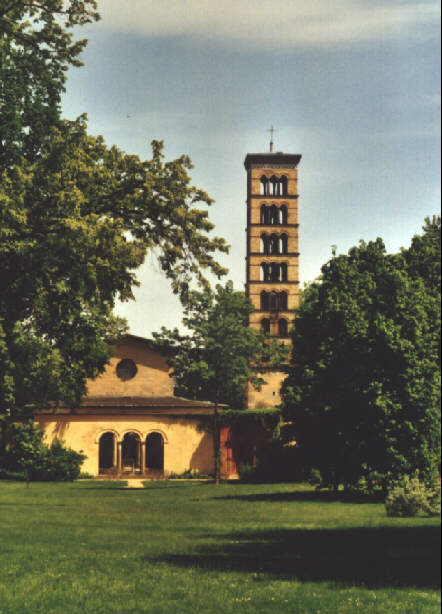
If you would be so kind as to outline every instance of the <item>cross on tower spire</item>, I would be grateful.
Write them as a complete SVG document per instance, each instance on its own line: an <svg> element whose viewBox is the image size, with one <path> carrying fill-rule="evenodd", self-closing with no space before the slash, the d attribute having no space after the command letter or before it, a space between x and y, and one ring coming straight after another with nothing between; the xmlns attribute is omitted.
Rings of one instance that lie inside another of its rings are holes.
<svg viewBox="0 0 442 614"><path fill-rule="evenodd" d="M272 124L270 128L270 129L267 130L268 133L269 131L271 135L270 146L270 152L273 153L273 145L274 145L273 141L273 137L275 130Z"/></svg>

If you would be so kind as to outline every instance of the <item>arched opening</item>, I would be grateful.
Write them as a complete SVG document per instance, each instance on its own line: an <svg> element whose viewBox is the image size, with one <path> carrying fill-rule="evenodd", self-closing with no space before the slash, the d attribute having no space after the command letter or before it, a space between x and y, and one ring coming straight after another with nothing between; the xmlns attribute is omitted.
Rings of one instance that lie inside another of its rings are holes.
<svg viewBox="0 0 442 614"><path fill-rule="evenodd" d="M279 185L280 187L280 195L285 196L287 195L287 177L283 175L280 179Z"/></svg>
<svg viewBox="0 0 442 614"><path fill-rule="evenodd" d="M280 281L287 281L287 263L282 263L280 266Z"/></svg>
<svg viewBox="0 0 442 614"><path fill-rule="evenodd" d="M270 177L269 183L270 189L270 195L277 195L278 191L278 184L279 182L276 176L272 175L274 176Z"/></svg>
<svg viewBox="0 0 442 614"><path fill-rule="evenodd" d="M263 195L268 195L268 186L269 186L267 177L263 175L260 180L260 194Z"/></svg>
<svg viewBox="0 0 442 614"><path fill-rule="evenodd" d="M280 267L279 263L271 263L270 266L270 281L280 281Z"/></svg>
<svg viewBox="0 0 442 614"><path fill-rule="evenodd" d="M288 238L286 234L282 234L280 237L280 253L285 254L287 253L288 249Z"/></svg>
<svg viewBox="0 0 442 614"><path fill-rule="evenodd" d="M276 292L272 292L270 295L270 311L273 312L277 312L279 307L278 295Z"/></svg>
<svg viewBox="0 0 442 614"><path fill-rule="evenodd" d="M262 205L260 209L260 224L265 225L266 225L269 223L268 216L268 207L265 206L267 205Z"/></svg>
<svg viewBox="0 0 442 614"><path fill-rule="evenodd" d="M279 218L280 220L280 224L285 225L287 224L287 207L284 205L283 204L280 208L280 214Z"/></svg>
<svg viewBox="0 0 442 614"><path fill-rule="evenodd" d="M149 434L146 438L146 469L157 470L164 470L164 443L163 439L162 434L155 432Z"/></svg>
<svg viewBox="0 0 442 614"><path fill-rule="evenodd" d="M260 268L260 280L263 281L269 281L269 265L266 263L261 263Z"/></svg>
<svg viewBox="0 0 442 614"><path fill-rule="evenodd" d="M270 207L269 224L272 225L278 225L279 223L279 214L278 209L275 204Z"/></svg>
<svg viewBox="0 0 442 614"><path fill-rule="evenodd" d="M279 252L279 239L277 235L276 234L272 234L269 240L270 254L278 254Z"/></svg>
<svg viewBox="0 0 442 614"><path fill-rule="evenodd" d="M279 294L279 309L280 311L284 311L287 310L287 293L284 291Z"/></svg>
<svg viewBox="0 0 442 614"><path fill-rule="evenodd" d="M112 432L107 432L102 434L99 440L99 473L105 473L114 468L115 464L115 436Z"/></svg>
<svg viewBox="0 0 442 614"><path fill-rule="evenodd" d="M122 444L122 466L124 472L139 472L141 469L141 443L138 434L133 432L125 433Z"/></svg>
<svg viewBox="0 0 442 614"><path fill-rule="evenodd" d="M282 338L284 338L288 337L288 325L287 321L283 318L282 318L278 320L278 336Z"/></svg>
<svg viewBox="0 0 442 614"><path fill-rule="evenodd" d="M261 321L261 331L265 334L270 334L270 320L267 318L263 318Z"/></svg>
<svg viewBox="0 0 442 614"><path fill-rule="evenodd" d="M264 254L268 254L269 252L269 242L267 234L263 233L260 238L260 243L261 253Z"/></svg>
<svg viewBox="0 0 442 614"><path fill-rule="evenodd" d="M266 291L262 291L260 297L260 306L261 310L266 311L270 310L269 309L269 295Z"/></svg>

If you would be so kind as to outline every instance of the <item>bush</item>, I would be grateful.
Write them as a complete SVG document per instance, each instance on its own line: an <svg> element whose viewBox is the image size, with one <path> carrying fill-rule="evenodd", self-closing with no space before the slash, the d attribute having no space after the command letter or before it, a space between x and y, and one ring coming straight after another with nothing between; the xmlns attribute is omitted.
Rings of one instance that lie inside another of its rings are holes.
<svg viewBox="0 0 442 614"><path fill-rule="evenodd" d="M73 481L79 477L81 466L86 456L73 450L65 448L61 441L57 440L50 446L44 445L43 440L44 432L32 421L14 424L10 427L8 441L5 453L0 461L0 465L5 476L3 479L15 479L10 476L16 473L19 480L21 476L34 481Z"/></svg>
<svg viewBox="0 0 442 614"><path fill-rule="evenodd" d="M385 503L387 514L389 516L403 517L410 516L412 517L422 513L429 516L436 516L440 514L441 493L440 489L440 485L434 486L429 486L420 480L418 471L412 476L404 476L392 486L388 493Z"/></svg>
<svg viewBox="0 0 442 614"><path fill-rule="evenodd" d="M302 482L305 478L306 472L304 455L303 450L295 446L285 445L279 440L275 440L271 445L266 445L258 452L256 466L246 465L240 466L239 471L239 477L242 482L259 482L264 483L287 482Z"/></svg>
<svg viewBox="0 0 442 614"><path fill-rule="evenodd" d="M50 447L46 448L39 462L34 466L29 468L29 476L32 481L73 481L79 478L81 466L86 456L71 449L65 448L60 440L56 440Z"/></svg>
<svg viewBox="0 0 442 614"><path fill-rule="evenodd" d="M260 480L259 476L258 467L246 464L239 466L239 478L241 482L248 483L254 483Z"/></svg>
<svg viewBox="0 0 442 614"><path fill-rule="evenodd" d="M27 477L25 472L23 471L13 471L6 469L0 467L0 480L26 481Z"/></svg>
<svg viewBox="0 0 442 614"><path fill-rule="evenodd" d="M323 483L323 479L320 471L316 468L311 468L308 473L307 476L307 481L311 486L315 486L317 490L321 489Z"/></svg>
<svg viewBox="0 0 442 614"><path fill-rule="evenodd" d="M168 479L209 479L213 478L213 474L202 473L196 469L188 469L181 473L170 472L167 476Z"/></svg>

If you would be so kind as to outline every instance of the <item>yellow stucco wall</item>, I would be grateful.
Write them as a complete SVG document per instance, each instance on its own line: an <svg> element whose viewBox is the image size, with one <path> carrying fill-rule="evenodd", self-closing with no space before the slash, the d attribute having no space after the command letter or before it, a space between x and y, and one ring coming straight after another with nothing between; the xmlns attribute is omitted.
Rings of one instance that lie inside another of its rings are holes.
<svg viewBox="0 0 442 614"><path fill-rule="evenodd" d="M213 445L212 438L209 434L199 431L197 427L199 421L198 417L146 416L135 415L103 416L68 415L52 415L36 416L36 422L45 432L45 438L48 444L57 438L63 440L67 446L77 451L81 451L88 456L82 467L82 471L98 476L98 462L99 438L104 432L111 431L116 435L117 441L122 441L125 433L134 432L140 436L141 441L145 441L148 434L152 432L160 433L163 437L164 443L164 470L165 474L172 472L181 473L188 469L194 469L203 472L212 472L214 464Z"/></svg>
<svg viewBox="0 0 442 614"><path fill-rule="evenodd" d="M145 442L148 434L155 432L162 434L164 445L164 473L181 473L191 468L203 472L212 472L214 463L213 444L211 436L198 430L198 425L202 419L197 416L172 416L170 410L155 407L155 401L150 410L146 409L131 414L129 406L118 409L118 405L107 411L103 408L90 411L84 407L73 413L63 410L57 414L43 412L35 416L36 421L44 431L47 444L59 438L69 447L77 451L82 451L87 457L83 464L82 471L98 476L99 438L103 433L109 431L115 434L117 442L121 442L126 432L134 432L139 435L141 442ZM166 361L166 357L151 349L149 341L128 334L114 349L113 356L105 370L97 379L88 381L88 397L106 397L110 399L120 397L173 397L173 379L169 376L170 368ZM119 362L127 357L136 363L137 372L134 378L124 381L117 375L116 368ZM189 409L189 414L196 413Z"/></svg>
<svg viewBox="0 0 442 614"><path fill-rule="evenodd" d="M281 401L280 392L281 385L286 376L286 374L280 371L271 371L261 375L266 382L262 387L260 391L256 390L249 384L247 394L247 407L250 409L254 409L275 407L279 405Z"/></svg>
<svg viewBox="0 0 442 614"><path fill-rule="evenodd" d="M120 342L116 346L110 363L102 374L94 380L88 380L88 395L93 396L173 396L173 381L169 374L171 370L166 361L166 357L150 349L147 341L131 336L127 336ZM132 359L136 364L138 371L134 378L126 381L121 380L116 373L116 368L119 362L124 358Z"/></svg>

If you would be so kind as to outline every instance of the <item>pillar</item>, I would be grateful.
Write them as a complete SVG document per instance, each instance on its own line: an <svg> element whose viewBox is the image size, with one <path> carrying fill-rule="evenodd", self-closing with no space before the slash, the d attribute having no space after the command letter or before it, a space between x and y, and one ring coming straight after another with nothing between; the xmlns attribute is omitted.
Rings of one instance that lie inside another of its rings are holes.
<svg viewBox="0 0 442 614"><path fill-rule="evenodd" d="M141 465L140 470L141 468L141 473L144 474L146 469L146 443L147 442L143 441L141 443Z"/></svg>

